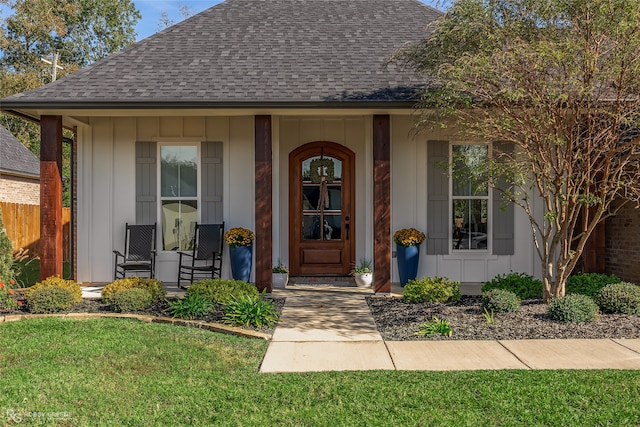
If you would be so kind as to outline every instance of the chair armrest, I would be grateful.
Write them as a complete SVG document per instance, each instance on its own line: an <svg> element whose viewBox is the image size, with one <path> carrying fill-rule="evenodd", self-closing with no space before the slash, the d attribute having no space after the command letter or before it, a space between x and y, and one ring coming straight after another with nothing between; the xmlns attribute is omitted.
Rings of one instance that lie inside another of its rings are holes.
<svg viewBox="0 0 640 427"><path fill-rule="evenodd" d="M114 250L113 251L113 252L116 256L116 263L118 259L118 257L120 257L124 259L125 259L125 257L120 251Z"/></svg>
<svg viewBox="0 0 640 427"><path fill-rule="evenodd" d="M177 252L180 256L185 255L191 257L193 257L193 254L190 252L181 251L177 251Z"/></svg>

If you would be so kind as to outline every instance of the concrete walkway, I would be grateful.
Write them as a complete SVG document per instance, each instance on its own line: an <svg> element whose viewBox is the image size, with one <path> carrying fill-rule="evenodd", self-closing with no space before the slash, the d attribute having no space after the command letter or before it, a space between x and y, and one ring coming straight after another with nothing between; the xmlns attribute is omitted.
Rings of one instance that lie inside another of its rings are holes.
<svg viewBox="0 0 640 427"><path fill-rule="evenodd" d="M371 290L328 286L292 286L282 290L274 290L273 296L287 297L281 319L276 328L261 366L260 372L296 372L362 370L434 370L525 369L640 369L640 339L624 340L605 339L593 340L571 340L449 341L414 341L386 342L382 340L364 297L371 294Z"/></svg>

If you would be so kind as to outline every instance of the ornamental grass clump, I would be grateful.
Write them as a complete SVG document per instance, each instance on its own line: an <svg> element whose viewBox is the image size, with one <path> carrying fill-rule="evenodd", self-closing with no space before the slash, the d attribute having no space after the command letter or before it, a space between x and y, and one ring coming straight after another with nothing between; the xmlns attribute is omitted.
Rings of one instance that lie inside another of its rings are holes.
<svg viewBox="0 0 640 427"><path fill-rule="evenodd" d="M230 280L217 278L215 279L207 279L196 282L191 285L187 291L187 295L197 295L215 304L224 304L230 297L237 297L245 295L252 296L258 295L258 291L255 286L246 282L238 280Z"/></svg>
<svg viewBox="0 0 640 427"><path fill-rule="evenodd" d="M143 311L149 308L154 302L153 297L150 291L146 289L133 287L133 288L124 289L116 292L111 299L111 307L116 312L132 312Z"/></svg>
<svg viewBox="0 0 640 427"><path fill-rule="evenodd" d="M409 280L403 291L403 297L404 301L411 303L440 302L442 303L454 301L459 301L461 297L459 286L459 282L455 282L445 278L439 277L430 278L424 277L420 279Z"/></svg>
<svg viewBox="0 0 640 427"><path fill-rule="evenodd" d="M523 273L517 273L513 272L508 274L496 276L491 280L483 284L482 289L482 293L495 289L503 289L513 292L516 296L522 300L533 299L539 299L543 297L543 289L542 282L530 275Z"/></svg>
<svg viewBox="0 0 640 427"><path fill-rule="evenodd" d="M640 287L632 283L624 282L611 284L604 286L596 297L596 302L603 312L608 313L612 313L637 315L640 314Z"/></svg>
<svg viewBox="0 0 640 427"><path fill-rule="evenodd" d="M232 228L225 232L224 235L225 242L232 248L243 246L250 246L255 238L255 234L251 230L241 227L235 227L237 228Z"/></svg>
<svg viewBox="0 0 640 427"><path fill-rule="evenodd" d="M425 238L425 234L414 228L406 228L398 230L394 233L394 240L396 244L401 245L406 247L419 245L423 242Z"/></svg>
<svg viewBox="0 0 640 427"><path fill-rule="evenodd" d="M214 304L206 297L193 293L189 293L183 298L179 298L168 302L169 308L165 311L173 317L184 319L192 319L205 316L213 310Z"/></svg>
<svg viewBox="0 0 640 427"><path fill-rule="evenodd" d="M261 327L263 326L270 327L279 320L275 304L272 301L264 300L264 291L262 295L243 295L230 297L223 305L224 321L229 324L236 326L250 326Z"/></svg>
<svg viewBox="0 0 640 427"><path fill-rule="evenodd" d="M105 286L102 290L102 297L104 302L108 304L112 303L114 295L118 292L127 289L136 288L143 289L149 292L153 302L161 302L165 297L165 293L162 282L152 278L142 278L134 276L116 280L113 282Z"/></svg>
<svg viewBox="0 0 640 427"><path fill-rule="evenodd" d="M415 335L426 336L436 334L440 334L444 336L451 337L453 332L450 326L450 322L445 319L441 319L434 315L431 321L426 321L421 325L419 330L415 332Z"/></svg>
<svg viewBox="0 0 640 427"><path fill-rule="evenodd" d="M520 308L521 301L515 293L504 289L498 289L496 288L482 293L481 306L485 312L502 313L517 312Z"/></svg>
<svg viewBox="0 0 640 427"><path fill-rule="evenodd" d="M568 294L564 296L552 299L548 308L548 313L553 319L567 323L589 322L594 320L598 315L598 306L591 297L579 294Z"/></svg>

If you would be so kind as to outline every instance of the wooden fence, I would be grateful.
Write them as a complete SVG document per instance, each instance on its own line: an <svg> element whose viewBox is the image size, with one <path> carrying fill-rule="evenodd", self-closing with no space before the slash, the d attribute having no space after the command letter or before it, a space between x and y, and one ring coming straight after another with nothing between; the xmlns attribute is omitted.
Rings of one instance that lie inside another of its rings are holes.
<svg viewBox="0 0 640 427"><path fill-rule="evenodd" d="M13 246L14 252L18 252L21 249L28 251L28 256L31 257L39 256L40 224L40 205L35 205L19 204L0 202L4 226ZM62 216L63 226L63 254L65 262L71 260L70 208L63 208Z"/></svg>

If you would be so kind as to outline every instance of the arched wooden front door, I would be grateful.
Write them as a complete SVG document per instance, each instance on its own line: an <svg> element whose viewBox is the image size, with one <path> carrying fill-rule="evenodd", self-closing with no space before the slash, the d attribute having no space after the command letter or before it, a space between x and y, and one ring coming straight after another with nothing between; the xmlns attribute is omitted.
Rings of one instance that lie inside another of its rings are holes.
<svg viewBox="0 0 640 427"><path fill-rule="evenodd" d="M290 242L290 271L292 275L348 275L354 263L355 250L354 153L346 147L330 142L312 142L298 148L290 153L289 162L290 202L289 230Z"/></svg>

